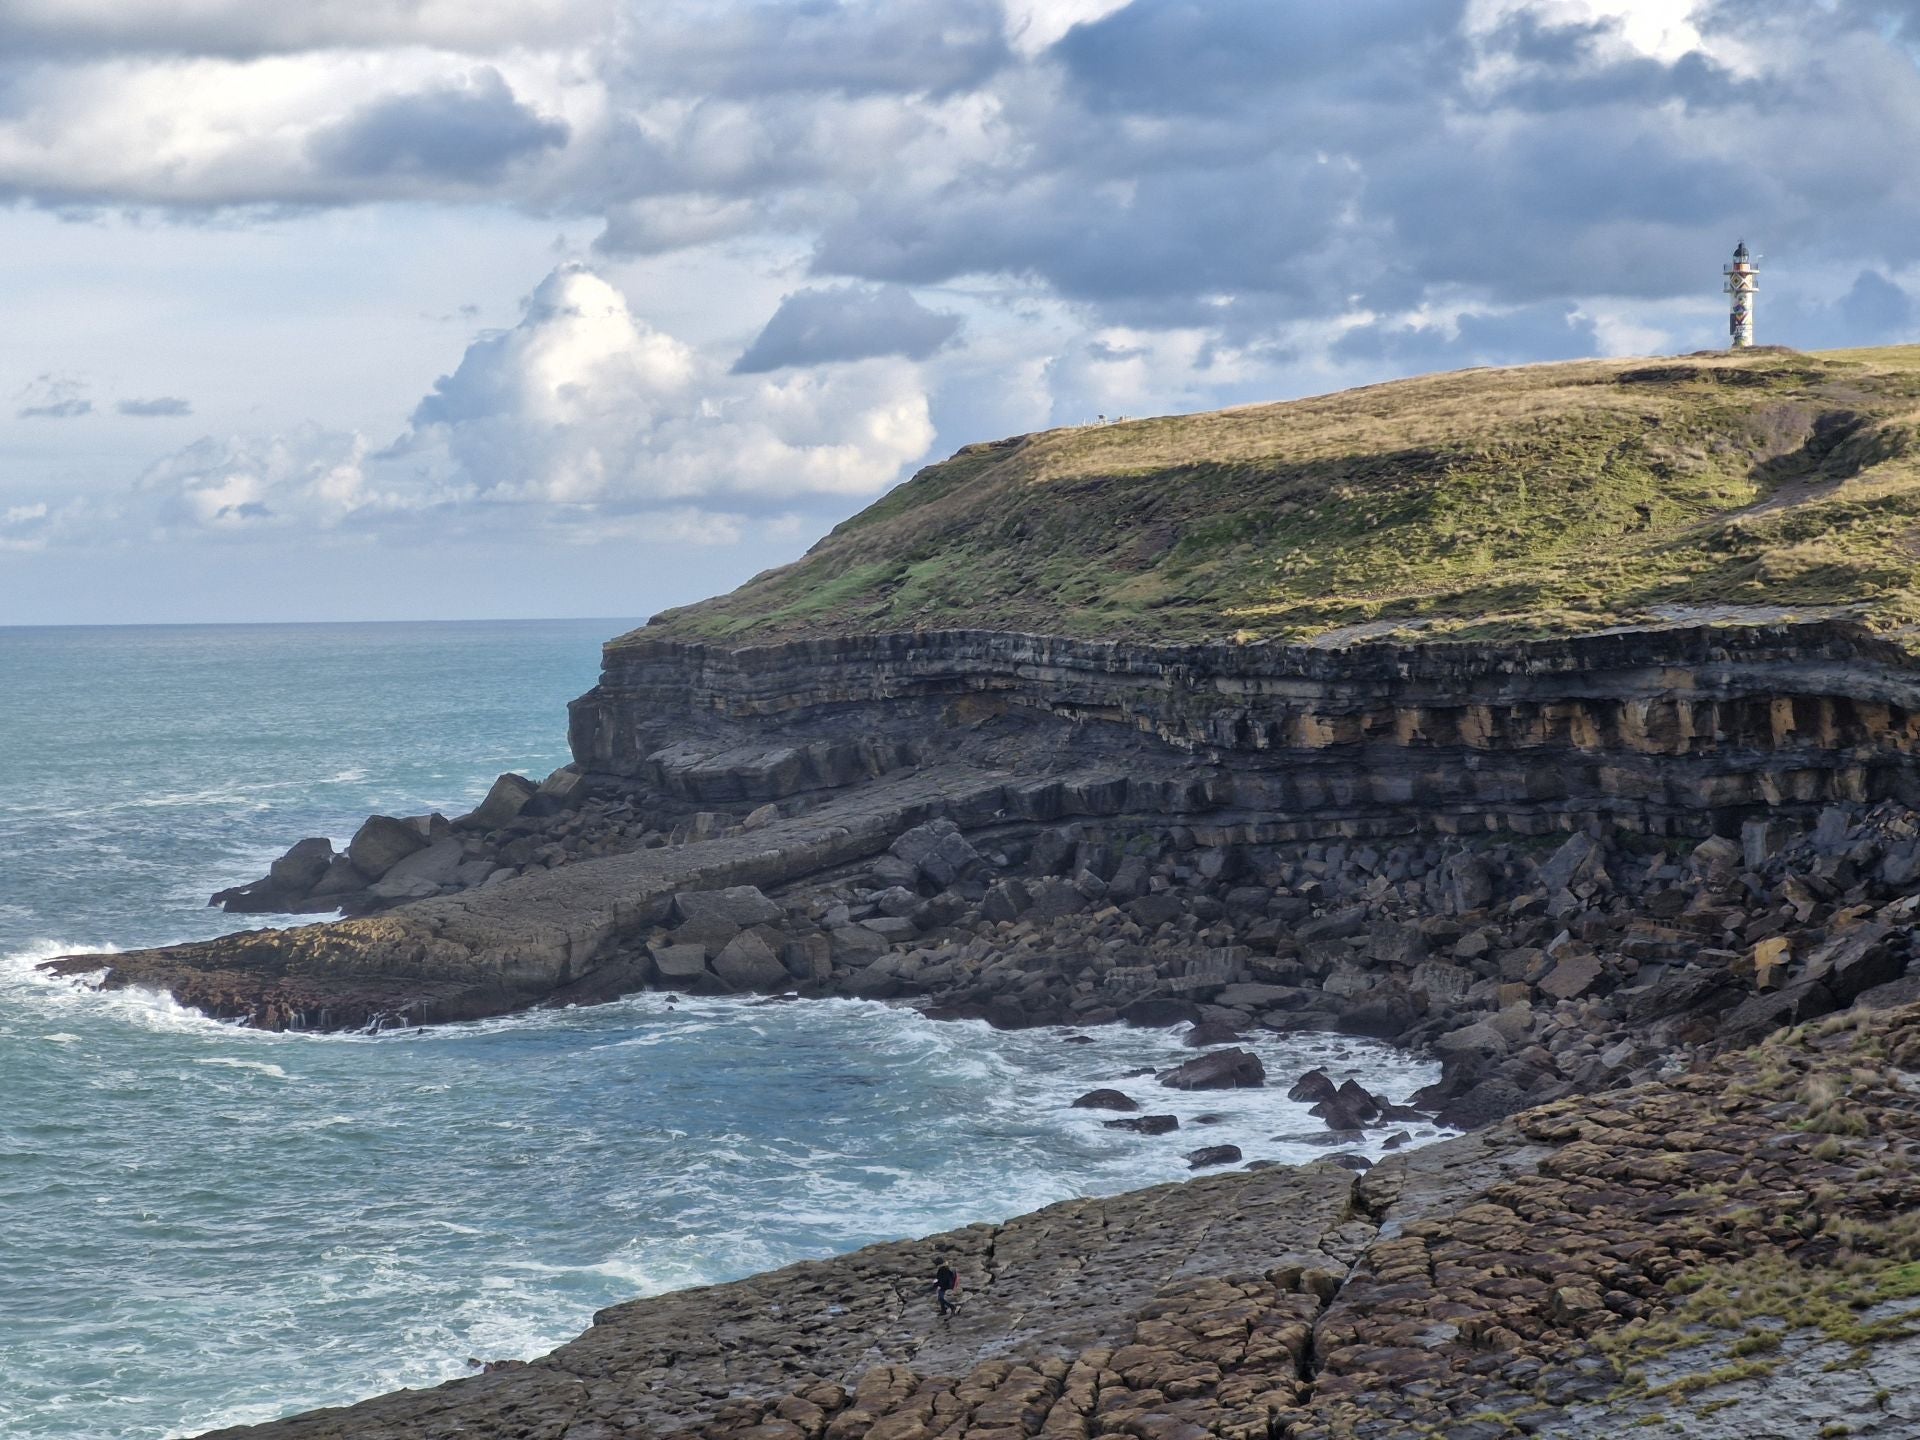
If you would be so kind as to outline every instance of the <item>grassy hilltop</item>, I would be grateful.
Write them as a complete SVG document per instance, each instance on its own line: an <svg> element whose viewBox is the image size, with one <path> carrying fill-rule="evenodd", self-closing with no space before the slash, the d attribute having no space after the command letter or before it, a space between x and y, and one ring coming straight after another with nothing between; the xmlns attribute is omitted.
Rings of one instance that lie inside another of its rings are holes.
<svg viewBox="0 0 1920 1440"><path fill-rule="evenodd" d="M1762 606L1800 613L1847 604L1888 630L1920 623L1920 346L1806 354L1774 350L1456 372L1278 404L1051 431L968 448L918 474L836 529L794 564L762 574L731 594L664 613L646 635L753 644L850 630L973 627L1148 640L1342 640L1397 631L1458 638L1567 633L1717 606Z"/></svg>

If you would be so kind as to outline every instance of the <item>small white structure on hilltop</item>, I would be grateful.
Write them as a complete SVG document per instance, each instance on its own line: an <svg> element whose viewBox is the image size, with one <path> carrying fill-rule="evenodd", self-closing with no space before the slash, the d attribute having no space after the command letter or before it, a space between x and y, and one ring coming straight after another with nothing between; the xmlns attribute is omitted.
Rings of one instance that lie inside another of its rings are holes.
<svg viewBox="0 0 1920 1440"><path fill-rule="evenodd" d="M1723 289L1731 298L1729 325L1730 331L1730 349L1748 348L1754 344L1754 300L1758 284L1757 257L1751 256L1743 240L1737 244L1732 263L1722 268L1725 278Z"/></svg>

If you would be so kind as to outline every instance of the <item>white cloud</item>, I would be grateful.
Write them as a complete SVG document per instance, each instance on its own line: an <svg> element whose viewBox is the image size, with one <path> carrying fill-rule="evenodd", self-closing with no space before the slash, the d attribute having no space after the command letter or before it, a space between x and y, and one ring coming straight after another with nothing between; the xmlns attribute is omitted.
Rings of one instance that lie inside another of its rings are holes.
<svg viewBox="0 0 1920 1440"><path fill-rule="evenodd" d="M1098 20L1124 7L1128 0L1005 0L1006 33L1010 43L1023 54L1030 56L1040 53L1064 36L1074 25Z"/></svg>
<svg viewBox="0 0 1920 1440"><path fill-rule="evenodd" d="M282 536L379 539L466 534L542 535L558 544L630 543L731 546L748 534L787 535L796 509L877 494L926 451L934 435L917 366L894 359L872 359L778 377L730 375L723 355L707 356L635 316L621 292L593 271L571 263L552 272L530 296L518 325L480 337L416 407L411 426L397 442L376 451L362 434L309 424L278 434L204 437L150 465L128 492L101 500L19 504L0 512L0 542L15 550L56 544Z"/></svg>
<svg viewBox="0 0 1920 1440"><path fill-rule="evenodd" d="M689 501L768 505L816 496L874 494L924 453L934 437L917 366L882 358L780 377L738 376L632 315L623 294L590 269L568 264L546 277L515 328L478 340L416 410L411 433L393 448L394 457L419 460L489 501L597 506L613 513Z"/></svg>
<svg viewBox="0 0 1920 1440"><path fill-rule="evenodd" d="M156 462L140 477L118 515L122 529L169 538L211 535L242 536L274 531L323 532L377 513L421 508L422 496L379 493L371 484L364 468L367 446L361 436L307 425L282 435L206 437Z"/></svg>
<svg viewBox="0 0 1920 1440"><path fill-rule="evenodd" d="M419 48L228 58L202 55L110 56L10 67L0 60L0 197L9 191L60 204L106 203L194 207L353 203L392 198L528 196L565 145L577 117L590 121L599 103L595 89L572 74L570 57L519 52L477 69L469 58ZM402 162L384 166L366 163L364 152L375 139Z"/></svg>

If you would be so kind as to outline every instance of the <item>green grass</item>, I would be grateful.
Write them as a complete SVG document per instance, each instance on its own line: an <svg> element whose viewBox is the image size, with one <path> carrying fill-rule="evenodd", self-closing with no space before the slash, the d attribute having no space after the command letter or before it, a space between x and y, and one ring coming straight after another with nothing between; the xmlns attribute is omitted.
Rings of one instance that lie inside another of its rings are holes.
<svg viewBox="0 0 1920 1440"><path fill-rule="evenodd" d="M972 627L1147 640L1301 640L1365 622L1405 634L1488 638L1565 633L1649 619L1666 607L1764 606L1787 612L1846 605L1887 630L1920 621L1920 347L1804 355L1770 351L1649 361L1594 361L1434 376L1283 404L1055 431L969 448L919 474L834 530L797 563L758 577L732 594L659 616L649 636L754 643L853 630Z"/></svg>

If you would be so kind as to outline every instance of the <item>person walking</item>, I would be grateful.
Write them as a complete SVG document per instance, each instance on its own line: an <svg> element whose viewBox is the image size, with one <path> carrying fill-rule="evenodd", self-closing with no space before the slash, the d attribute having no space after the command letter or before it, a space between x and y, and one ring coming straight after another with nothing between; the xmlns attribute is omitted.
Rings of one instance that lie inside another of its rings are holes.
<svg viewBox="0 0 1920 1440"><path fill-rule="evenodd" d="M947 1318L958 1308L954 1295L958 1285L958 1277L945 1255L938 1257L932 1287L942 1319Z"/></svg>

